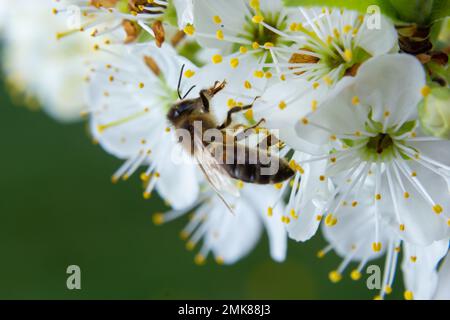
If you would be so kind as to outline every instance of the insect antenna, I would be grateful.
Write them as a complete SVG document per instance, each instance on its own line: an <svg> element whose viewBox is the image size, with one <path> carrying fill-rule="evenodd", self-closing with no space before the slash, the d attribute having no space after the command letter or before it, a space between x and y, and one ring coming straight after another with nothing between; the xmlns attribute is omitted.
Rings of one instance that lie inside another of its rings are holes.
<svg viewBox="0 0 450 320"><path fill-rule="evenodd" d="M189 94L196 86L197 85L193 85L187 92L183 97L182 100L184 100Z"/></svg>
<svg viewBox="0 0 450 320"><path fill-rule="evenodd" d="M177 89L178 96L180 100L183 100L182 95L181 97L180 89L182 77L185 66L185 64L183 64L181 68L181 69L178 82Z"/></svg>

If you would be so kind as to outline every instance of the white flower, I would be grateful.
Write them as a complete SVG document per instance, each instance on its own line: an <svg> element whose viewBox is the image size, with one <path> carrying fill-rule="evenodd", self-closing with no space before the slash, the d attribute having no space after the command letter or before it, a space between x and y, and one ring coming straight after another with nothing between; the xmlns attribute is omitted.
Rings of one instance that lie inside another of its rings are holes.
<svg viewBox="0 0 450 320"><path fill-rule="evenodd" d="M264 63L271 61L272 50L274 46L281 45L278 29L282 30L286 27L287 11L280 0L247 1L243 0L220 1L198 0L194 2L194 25L184 29L186 33L194 36L201 45L207 48L220 49L222 54L214 54L211 59L214 64L224 64L227 68L227 72L239 75L238 84L241 91L251 91L254 87L258 87L257 83L264 78L268 79L272 78L271 70L263 70ZM246 72L242 72L239 67L243 65L248 66Z"/></svg>
<svg viewBox="0 0 450 320"><path fill-rule="evenodd" d="M354 75L361 64L371 57L382 55L388 53L396 47L397 39L397 33L393 24L382 16L380 20L380 26L376 28L370 27L368 22L369 18L354 11L324 8L320 9L315 8L309 9L298 7L288 17L286 22L289 26L285 40L293 42L288 49L278 48L272 49L278 53L274 66L285 75L292 75L296 78L302 78L313 82L314 88L323 83L328 85L335 84L345 75Z"/></svg>
<svg viewBox="0 0 450 320"><path fill-rule="evenodd" d="M230 72L241 64L252 64L252 74L241 74L241 81L244 87L248 89L253 85L254 78L272 78L272 74L276 74L278 79L284 80L294 78L308 79L315 89L322 83L330 84L335 83L347 74L354 75L361 64L371 57L387 53L395 48L397 36L394 26L383 17L379 29L369 28L365 17L353 11L345 11L326 9L283 8L282 1L254 0L211 1L199 0L194 3L195 18L193 27L189 30L204 47L221 49L223 54L228 55L224 58L219 54L212 56L212 61L218 64L224 62L230 65Z"/></svg>
<svg viewBox="0 0 450 320"><path fill-rule="evenodd" d="M108 34L116 38L117 42L126 43L148 41L154 37L159 46L164 42L166 34L165 28L171 28L177 25L181 29L193 21L193 7L192 0L157 0L153 1L141 0L61 0L64 8L60 10L55 9L54 13L63 13L70 20L72 25L69 25L69 31L59 34L63 36L78 30L82 31L89 30L91 35L95 37L101 35Z"/></svg>
<svg viewBox="0 0 450 320"><path fill-rule="evenodd" d="M359 193L360 201L357 207L349 203L344 203L338 211L339 221L333 228L323 227L323 233L330 245L317 253L320 259L332 249L345 260L336 269L330 272L329 277L332 282L340 281L347 267L353 263L358 263L350 273L350 277L355 281L361 279L366 268L372 260L385 256L385 261L382 275L380 293L376 298L384 298L392 292L393 285L399 259L399 252L403 251L402 269L405 280L405 287L404 298L409 300L414 299L430 299L438 283L436 268L439 262L448 251L449 243L448 239L434 242L427 246L418 246L401 240L393 229L381 219L376 212L375 205L376 200L372 197L371 188L374 181L370 181ZM380 231L378 235L379 241L376 245L372 242L378 227ZM394 215L392 208L385 208L386 214Z"/></svg>
<svg viewBox="0 0 450 320"><path fill-rule="evenodd" d="M199 191L199 182L197 170L194 163L175 161L176 156L182 157L184 153L180 144L178 144L166 118L167 111L178 99L177 86L182 65L186 65L181 90L182 94L188 90L188 80L196 81L196 69L188 60L176 55L175 51L167 45L157 48L155 44L135 45L130 52L126 52L116 57L111 55L110 59L92 70L89 89L89 100L92 134L105 150L119 158L126 160L113 176L114 182L122 178L127 180L142 164L149 167L141 176L146 185L144 193L144 198L149 198L154 187L174 208L179 209L189 206L196 201Z"/></svg>
<svg viewBox="0 0 450 320"><path fill-rule="evenodd" d="M203 192L200 198L199 205L192 215L189 222L181 232L181 237L187 241L186 246L191 251L203 240L201 247L195 258L196 264L204 264L209 253L212 253L218 263L233 264L248 254L256 246L264 228L267 232L269 240L271 258L280 262L286 258L287 242L286 232L280 218L284 208L282 204L275 209L270 217L266 214L267 207L276 200L277 194L274 188L270 186L252 185L247 184L240 189L241 196L237 198L227 198L235 209L232 215L229 210L211 190ZM190 210L176 210L166 213L158 213L154 215L153 220L158 225L168 222L184 214Z"/></svg>
<svg viewBox="0 0 450 320"><path fill-rule="evenodd" d="M387 222L396 229L400 237L412 243L426 245L448 237L450 233L450 206L449 189L450 165L448 158L449 142L421 136L418 118L417 106L422 97L430 91L425 85L425 75L422 67L417 60L410 56L394 54L373 58L362 65L355 78L347 77L340 81L325 102L316 109L311 110L310 101L296 101L296 105L302 110L297 118L296 134L284 136L287 144L295 146L304 141L316 146L315 160L329 162L321 175L333 180L336 185L336 189L323 208L323 214L328 216L325 221L333 226L340 218L335 214L344 201L358 205L359 198L349 199L351 192L357 195L367 178L372 175L376 178L372 191L377 215L383 216L383 208L394 208L395 216ZM373 243L379 243L379 228L376 228ZM286 118L291 119L291 115L286 113Z"/></svg>
<svg viewBox="0 0 450 320"><path fill-rule="evenodd" d="M16 89L30 97L37 99L42 108L54 118L64 121L72 121L80 118L80 112L84 105L84 83L83 79L86 71L84 67L88 58L92 53L93 42L86 36L80 34L68 39L58 41L55 36L58 30L65 25L65 20L53 16L51 11L53 4L52 0L31 1L20 0L8 2L8 9L5 15L3 35L4 43L4 61L3 65L8 79Z"/></svg>

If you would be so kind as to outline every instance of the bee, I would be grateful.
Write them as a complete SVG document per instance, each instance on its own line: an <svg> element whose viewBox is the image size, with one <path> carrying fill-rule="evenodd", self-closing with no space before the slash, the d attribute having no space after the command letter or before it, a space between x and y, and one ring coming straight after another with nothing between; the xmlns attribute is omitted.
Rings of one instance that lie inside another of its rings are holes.
<svg viewBox="0 0 450 320"><path fill-rule="evenodd" d="M234 179L253 184L278 184L292 177L295 173L286 160L269 153L269 147L279 140L271 134L265 140L254 148L236 142L250 131L258 127L264 120L259 121L256 125L249 127L238 125L245 128L244 135L230 137L226 129L232 129L232 115L252 108L254 104L233 107L228 111L226 119L222 124L218 123L210 108L212 98L226 87L226 82L216 82L211 88L200 90L199 97L192 99L186 99L187 95L193 90L195 86L191 87L187 93L182 97L179 91L183 66L178 84L178 93L180 100L171 107L167 115L168 120L177 129L183 129L189 132L189 141L179 141L191 154L196 159L201 170L209 183L220 197L222 191L239 196ZM204 141L205 132L211 129L218 129L224 137L219 141ZM270 168L273 163L277 163L277 170L268 174L262 174L264 168ZM263 143L267 147L266 151L260 147ZM200 130L194 123L201 123ZM232 157L227 156L232 153Z"/></svg>

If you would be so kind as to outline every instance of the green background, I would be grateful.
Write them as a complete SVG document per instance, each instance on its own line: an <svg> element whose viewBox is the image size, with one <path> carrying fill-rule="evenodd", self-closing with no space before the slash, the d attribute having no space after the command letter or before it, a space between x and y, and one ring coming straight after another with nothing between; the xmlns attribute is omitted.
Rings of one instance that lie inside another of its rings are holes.
<svg viewBox="0 0 450 320"><path fill-rule="evenodd" d="M247 257L233 266L220 266L210 259L205 266L196 266L193 261L195 252L187 251L178 234L186 222L186 217L160 227L152 224L151 214L164 209L162 202L156 199L146 201L142 199L138 176L113 186L109 178L121 163L90 142L85 123L67 125L57 123L41 112L33 112L17 103L13 104L3 85L0 86L0 299L371 299L379 292L366 290L365 280L351 281L347 272L341 283L333 284L328 280L328 272L337 267L341 260L332 252L323 259L316 259L316 252L326 245L320 235L305 244L300 244L290 241L287 261L279 265L269 258L267 238L265 234L256 249ZM66 267L73 264L81 266L81 290L70 291L66 287ZM398 273L396 286L390 298L402 297L401 273Z"/></svg>

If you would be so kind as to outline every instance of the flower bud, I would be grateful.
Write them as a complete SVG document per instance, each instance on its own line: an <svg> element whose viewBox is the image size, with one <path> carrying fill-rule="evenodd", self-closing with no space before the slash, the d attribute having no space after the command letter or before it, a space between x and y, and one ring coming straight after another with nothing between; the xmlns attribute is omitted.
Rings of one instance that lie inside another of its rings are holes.
<svg viewBox="0 0 450 320"><path fill-rule="evenodd" d="M419 108L420 119L422 127L426 133L442 138L450 139L450 88L438 87L432 89L430 93L422 102Z"/></svg>

